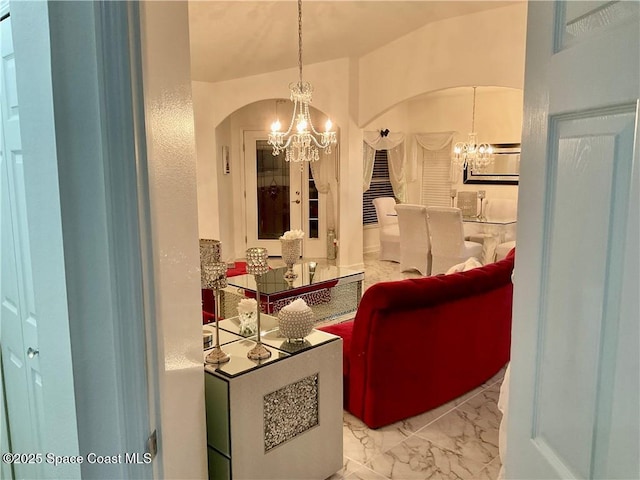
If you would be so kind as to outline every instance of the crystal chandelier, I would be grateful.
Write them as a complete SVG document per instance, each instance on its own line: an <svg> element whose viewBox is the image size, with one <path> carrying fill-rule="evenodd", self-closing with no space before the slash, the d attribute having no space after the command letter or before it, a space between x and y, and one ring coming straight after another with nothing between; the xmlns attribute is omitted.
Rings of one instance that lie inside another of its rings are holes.
<svg viewBox="0 0 640 480"><path fill-rule="evenodd" d="M310 115L309 108L312 98L313 86L308 82L303 82L302 71L302 0L298 0L298 58L299 80L289 84L290 94L290 99L293 103L293 111L289 127L286 131L280 131L281 125L278 119L271 125L268 142L273 148L273 155L277 157L284 149L286 153L285 159L289 162L311 162L319 160L319 154L318 149L322 149L327 154L331 153L331 146L336 144L336 133L332 129L331 121L327 120L324 132L318 132L313 125Z"/></svg>
<svg viewBox="0 0 640 480"><path fill-rule="evenodd" d="M467 142L459 142L454 146L453 163L462 168L468 168L475 172L483 172L485 168L493 162L493 149L491 145L484 143L478 145L477 138L477 134L475 131L475 116L476 94L477 87L473 86L473 107L471 133L469 133Z"/></svg>

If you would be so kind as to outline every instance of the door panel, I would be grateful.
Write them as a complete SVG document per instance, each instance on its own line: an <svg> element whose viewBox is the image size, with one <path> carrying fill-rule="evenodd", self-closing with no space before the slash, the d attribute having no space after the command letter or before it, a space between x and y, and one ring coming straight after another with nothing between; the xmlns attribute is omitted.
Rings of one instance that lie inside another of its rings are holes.
<svg viewBox="0 0 640 480"><path fill-rule="evenodd" d="M279 256L281 252L279 238L287 230L302 230L302 214L306 196L303 187L303 173L298 165L286 162L284 152L277 156L272 156L272 148L267 142L267 134L262 132L245 132L245 177L247 221L246 225L247 239L247 247L262 247L267 248L271 256Z"/></svg>
<svg viewBox="0 0 640 480"><path fill-rule="evenodd" d="M519 236L515 278L511 376L509 393L506 478L635 478L640 470L637 454L640 431L640 397L638 389L639 307L638 220L630 214L638 211L638 99L640 95L638 76L640 3L635 2L529 2L521 181L519 192Z"/></svg>
<svg viewBox="0 0 640 480"><path fill-rule="evenodd" d="M303 230L305 234L302 245L303 256L307 258L326 258L326 231L328 227L327 210L333 206L330 200L331 192L320 193L316 186L308 164L286 163L284 152L277 157L272 156L272 147L267 144L267 132L254 132L248 131L244 133L245 167L245 203L246 219L245 230L247 239L246 247L260 246L267 248L271 256L281 255L279 238L285 231L293 229ZM337 154L335 150L331 155L322 154L316 172L328 178L333 174Z"/></svg>
<svg viewBox="0 0 640 480"><path fill-rule="evenodd" d="M2 217L1 234L2 250L1 315L3 368L6 385L6 397L11 445L14 452L43 452L41 437L43 413L42 384L39 355L27 355L27 350L38 351L38 315L35 307L26 201L24 170L20 133L19 116L11 25L11 17L0 22L0 37L3 145L2 186ZM14 472L17 478L41 477L42 473L41 465L14 464Z"/></svg>
<svg viewBox="0 0 640 480"><path fill-rule="evenodd" d="M600 382L597 376L573 374L578 366L586 372L599 372L607 377L615 373L603 370L600 341L605 329L614 327L618 313L607 308L612 302L610 296L619 294L607 287L612 283L618 285L621 271L608 272L607 265L611 258L621 255L620 242L615 240L615 232L624 231L624 224L615 209L625 207L626 202L614 202L614 192L628 192L628 180L631 170L634 118L633 112L579 119L552 118L551 136L556 138L554 152L549 160L552 174L548 188L551 205L547 229L550 235L542 275L542 294L543 308L539 323L542 331L552 331L553 335L542 335L536 386L538 397L535 407L534 441L561 461L566 469L582 477L589 476ZM585 209L576 211L574 204L589 206ZM579 278L580 288L573 288ZM596 191L598 200L593 202Z"/></svg>

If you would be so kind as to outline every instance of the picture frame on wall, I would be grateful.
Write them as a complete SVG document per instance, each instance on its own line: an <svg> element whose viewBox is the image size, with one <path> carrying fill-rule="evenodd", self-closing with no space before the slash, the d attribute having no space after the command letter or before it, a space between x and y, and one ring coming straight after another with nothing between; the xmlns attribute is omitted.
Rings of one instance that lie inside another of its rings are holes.
<svg viewBox="0 0 640 480"><path fill-rule="evenodd" d="M483 184L506 185L517 185L519 181L520 153L521 143L501 143L492 145L494 161L485 169L480 172L475 172L469 168L464 169L463 184Z"/></svg>
<svg viewBox="0 0 640 480"><path fill-rule="evenodd" d="M222 162L223 172L225 175L230 173L230 164L229 151L229 147L227 146L222 146Z"/></svg>

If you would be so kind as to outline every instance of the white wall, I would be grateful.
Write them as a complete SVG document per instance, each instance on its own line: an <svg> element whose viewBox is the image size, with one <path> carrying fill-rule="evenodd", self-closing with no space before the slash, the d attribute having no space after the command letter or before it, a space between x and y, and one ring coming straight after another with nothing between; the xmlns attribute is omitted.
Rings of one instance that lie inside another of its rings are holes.
<svg viewBox="0 0 640 480"><path fill-rule="evenodd" d="M232 226L234 219L234 208L230 208L237 202L236 198L243 193L234 189L234 178L239 174L237 166L234 162L238 159L238 153L232 149L235 144L234 140L231 119L226 119L214 130L215 134L215 155L210 159L214 164L218 179L216 195L219 207L219 224L220 230L218 236L212 237L221 241L221 259L226 262L235 260L237 256L234 247L235 241L239 238ZM224 173L224 162L222 151L223 147L229 147L229 162L230 168L229 173ZM204 219L208 224L211 219Z"/></svg>
<svg viewBox="0 0 640 480"><path fill-rule="evenodd" d="M526 1L509 6L434 22L360 58L360 101L358 118L360 125L367 125L378 115L394 105L423 93L463 85L490 85L523 88L526 27Z"/></svg>
<svg viewBox="0 0 640 480"><path fill-rule="evenodd" d="M155 294L150 307L154 314L153 343L157 343L159 388L158 397L160 411L159 454L163 469L159 474L162 479L206 478L207 468L202 345L200 341L202 324L201 310L194 132L189 57L188 13L186 2L141 2L141 45L143 53L143 70L151 234L153 265L152 287Z"/></svg>
<svg viewBox="0 0 640 480"><path fill-rule="evenodd" d="M218 199L218 189L219 171L216 167L219 162L216 139L216 128L220 122L215 114L216 107L213 103L214 98L210 93L211 83L192 81L192 89L197 165L197 178L198 222L199 238L220 239L220 224L218 220L220 213Z"/></svg>

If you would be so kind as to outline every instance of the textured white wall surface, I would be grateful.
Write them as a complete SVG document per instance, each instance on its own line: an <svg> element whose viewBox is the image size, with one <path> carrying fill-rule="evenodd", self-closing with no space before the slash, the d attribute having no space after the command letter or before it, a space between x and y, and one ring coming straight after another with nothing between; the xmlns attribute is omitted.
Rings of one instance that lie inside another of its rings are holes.
<svg viewBox="0 0 640 480"><path fill-rule="evenodd" d="M189 58L188 16L186 2L142 2L141 7L141 33L149 177L149 191L151 214L151 233L154 281L155 338L158 354L160 414L159 453L162 464L161 478L203 478L207 477L206 438L204 424L204 393L201 336L201 309L196 184L196 166Z"/></svg>

